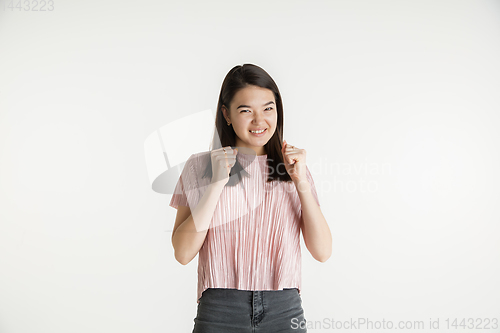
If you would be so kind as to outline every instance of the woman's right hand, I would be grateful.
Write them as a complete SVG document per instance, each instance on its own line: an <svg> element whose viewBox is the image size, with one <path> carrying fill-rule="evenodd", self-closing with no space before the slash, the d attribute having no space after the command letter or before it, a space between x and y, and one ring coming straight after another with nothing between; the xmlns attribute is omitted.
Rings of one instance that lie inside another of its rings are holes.
<svg viewBox="0 0 500 333"><path fill-rule="evenodd" d="M211 183L214 184L220 182L224 185L228 182L229 178L229 174L232 168L236 162L236 156L238 152L236 148L234 149L229 146L211 151L212 175L212 179Z"/></svg>

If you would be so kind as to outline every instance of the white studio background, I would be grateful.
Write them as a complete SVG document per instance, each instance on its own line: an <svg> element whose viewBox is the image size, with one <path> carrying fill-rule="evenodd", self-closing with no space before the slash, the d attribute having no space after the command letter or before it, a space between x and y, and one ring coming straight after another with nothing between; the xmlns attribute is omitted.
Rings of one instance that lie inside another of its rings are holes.
<svg viewBox="0 0 500 333"><path fill-rule="evenodd" d="M191 332L196 314L197 257L185 267L175 261L170 237L177 210L168 206L171 196L151 191L144 156L144 139L159 127L204 109L215 109L223 77L236 64L253 63L264 68L277 82L284 100L286 141L307 150L307 162L315 181L321 205L333 235L333 255L325 264L314 260L302 242L303 277L302 296L306 319L316 324L309 332L330 332L327 323L366 319L374 323L408 321L407 332L421 321L420 331L474 331L450 326L455 318L486 332L500 332L489 320L500 318L500 173L500 102L500 0L357 1L80 1L54 0L41 12L34 1L0 1L0 288L0 333ZM440 326L431 328L429 321L439 319Z"/></svg>

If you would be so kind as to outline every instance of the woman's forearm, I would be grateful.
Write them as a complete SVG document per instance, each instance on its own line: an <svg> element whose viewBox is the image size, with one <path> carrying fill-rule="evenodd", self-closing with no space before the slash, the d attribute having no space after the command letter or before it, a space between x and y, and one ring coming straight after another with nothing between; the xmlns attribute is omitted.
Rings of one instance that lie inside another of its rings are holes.
<svg viewBox="0 0 500 333"><path fill-rule="evenodd" d="M305 181L295 183L301 203L302 215L302 231L305 244L312 256L317 260L324 263L331 256L332 250L332 236L328 224L323 215L313 196L309 182Z"/></svg>
<svg viewBox="0 0 500 333"><path fill-rule="evenodd" d="M201 248L203 244L217 204L225 184L221 182L210 184L197 205L188 218L183 222L179 226L172 235L172 242L174 249L175 257L181 264L186 265L194 258Z"/></svg>

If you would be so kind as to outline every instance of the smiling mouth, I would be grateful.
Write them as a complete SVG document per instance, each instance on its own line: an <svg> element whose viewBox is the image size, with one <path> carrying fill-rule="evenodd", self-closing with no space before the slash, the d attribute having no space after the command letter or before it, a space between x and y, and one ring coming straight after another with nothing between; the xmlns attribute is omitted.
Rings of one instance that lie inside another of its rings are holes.
<svg viewBox="0 0 500 333"><path fill-rule="evenodd" d="M255 134L262 134L266 132L267 131L267 127L266 129L263 129L265 130L259 133L251 132L253 131L249 130L250 133Z"/></svg>

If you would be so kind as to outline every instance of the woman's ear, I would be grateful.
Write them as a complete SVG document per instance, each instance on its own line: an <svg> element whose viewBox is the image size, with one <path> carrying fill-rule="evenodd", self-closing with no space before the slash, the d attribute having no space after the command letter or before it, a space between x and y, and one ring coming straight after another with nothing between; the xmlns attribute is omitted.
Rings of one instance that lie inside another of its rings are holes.
<svg viewBox="0 0 500 333"><path fill-rule="evenodd" d="M223 115L226 121L230 121L229 113L227 109L223 104L221 108L222 109Z"/></svg>

